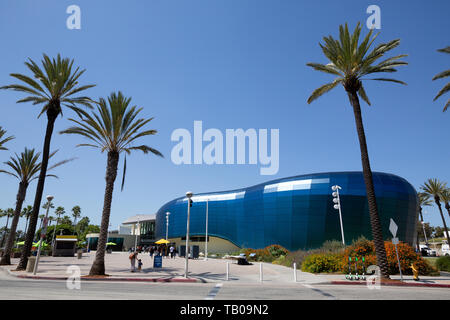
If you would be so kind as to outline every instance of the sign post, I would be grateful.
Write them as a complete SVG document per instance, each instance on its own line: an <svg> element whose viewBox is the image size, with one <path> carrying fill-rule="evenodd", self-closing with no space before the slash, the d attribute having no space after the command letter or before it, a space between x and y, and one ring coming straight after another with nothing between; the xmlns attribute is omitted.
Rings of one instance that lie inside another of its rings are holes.
<svg viewBox="0 0 450 320"><path fill-rule="evenodd" d="M399 239L396 236L398 228L398 227L392 218L390 220L390 224L389 229L392 235L393 235L392 242L394 244L396 252L396 254L398 262L399 269L401 280L402 282L403 280L401 266L398 253L397 244L399 243Z"/></svg>

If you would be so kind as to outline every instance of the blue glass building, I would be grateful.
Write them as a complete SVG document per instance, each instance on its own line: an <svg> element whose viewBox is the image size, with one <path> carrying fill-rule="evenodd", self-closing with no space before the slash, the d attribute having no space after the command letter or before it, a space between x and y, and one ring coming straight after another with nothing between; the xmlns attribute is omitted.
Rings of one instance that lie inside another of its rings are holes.
<svg viewBox="0 0 450 320"><path fill-rule="evenodd" d="M341 186L340 195L345 240L347 244L362 235L370 239L372 238L365 185L362 172L334 172L304 175L275 180L246 188L229 191L194 194L190 217L190 238L200 244L205 240L206 222L206 205L208 199L208 252L226 251L235 248L263 248L272 244L278 244L290 250L318 248L327 240L341 240L341 235L338 209L333 209L332 185ZM415 241L418 201L414 187L403 178L390 174L374 172L373 177L377 201L384 239L392 238L388 228L391 218L398 224L397 238L412 245ZM186 235L187 215L187 197L180 197L162 206L156 216L156 238L166 238L166 212L170 212L169 218L168 239L182 245ZM215 242L221 248L214 248Z"/></svg>

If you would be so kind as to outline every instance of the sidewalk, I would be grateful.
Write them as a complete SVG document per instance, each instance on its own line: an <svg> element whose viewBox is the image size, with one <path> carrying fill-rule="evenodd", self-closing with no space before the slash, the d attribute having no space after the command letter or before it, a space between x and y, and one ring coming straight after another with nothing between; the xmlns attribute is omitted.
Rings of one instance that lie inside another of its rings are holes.
<svg viewBox="0 0 450 320"><path fill-rule="evenodd" d="M41 256L36 276L25 271L14 271L19 259L12 259L12 266L1 266L11 275L21 278L43 279L50 280L66 280L72 273L67 267L74 266L79 266L81 274L81 280L112 281L172 282L197 282L201 283L210 282L216 283L226 281L227 261L229 265L229 283L250 284L260 283L260 262L255 262L251 265L238 265L230 260L209 258L206 262L202 259L189 259L188 266L189 273L188 278L184 278L185 259L179 257L172 259L163 257L162 268L153 268L153 259L147 254L139 254L138 258L142 259L143 265L141 272L130 272L129 252L115 252L105 255L105 264L107 277L88 277L89 271L95 257L95 252L91 251L90 253L84 253L81 259L74 257L51 257ZM297 283L309 285L315 284L330 285L365 285L366 281L350 281L345 279L345 275L339 274L312 274L297 270ZM263 263L263 284L268 285L289 285L295 285L294 278L294 269L267 263ZM412 276L403 276L403 282L398 282L391 285L414 286L445 287L450 288L450 273L444 276L436 277L420 277L420 281L414 281ZM399 280L401 276L391 276L392 279Z"/></svg>

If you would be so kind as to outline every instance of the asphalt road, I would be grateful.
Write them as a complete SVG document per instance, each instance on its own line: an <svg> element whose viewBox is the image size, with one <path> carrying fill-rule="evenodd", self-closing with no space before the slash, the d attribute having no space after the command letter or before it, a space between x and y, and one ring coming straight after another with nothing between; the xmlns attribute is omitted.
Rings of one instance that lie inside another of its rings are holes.
<svg viewBox="0 0 450 320"><path fill-rule="evenodd" d="M450 299L450 289L446 288L408 287L383 287L371 290L364 286L324 285L310 285L298 283L294 283L287 285L259 284L241 284L237 282L209 283L158 283L81 281L79 289L68 289L65 281L19 279L0 271L0 300L44 299L49 300L76 300L81 299L94 300L98 299L105 300L187 300L283 300L401 300L411 300L422 299L431 300Z"/></svg>

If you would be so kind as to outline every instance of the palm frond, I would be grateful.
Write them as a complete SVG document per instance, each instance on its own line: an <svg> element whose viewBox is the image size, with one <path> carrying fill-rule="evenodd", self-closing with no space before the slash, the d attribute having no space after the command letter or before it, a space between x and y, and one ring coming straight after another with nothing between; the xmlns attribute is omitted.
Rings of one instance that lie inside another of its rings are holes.
<svg viewBox="0 0 450 320"><path fill-rule="evenodd" d="M339 84L342 83L343 79L341 78L335 80L331 83L326 84L313 91L313 92L309 98L308 97L307 103L309 104L324 94L328 92L334 88Z"/></svg>

